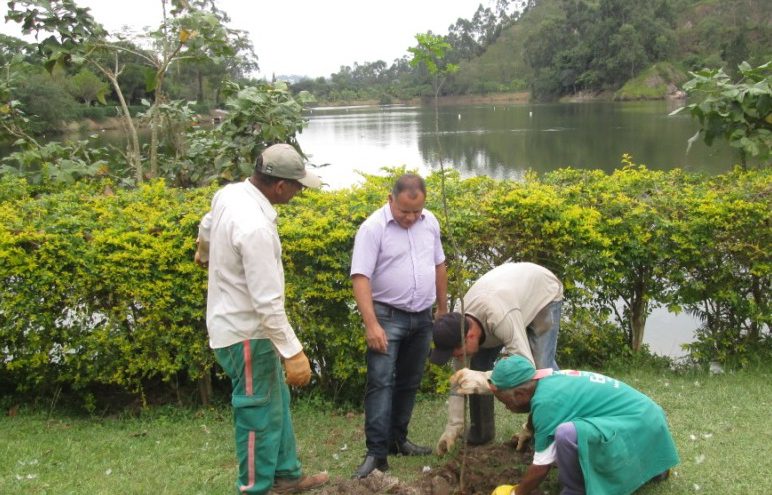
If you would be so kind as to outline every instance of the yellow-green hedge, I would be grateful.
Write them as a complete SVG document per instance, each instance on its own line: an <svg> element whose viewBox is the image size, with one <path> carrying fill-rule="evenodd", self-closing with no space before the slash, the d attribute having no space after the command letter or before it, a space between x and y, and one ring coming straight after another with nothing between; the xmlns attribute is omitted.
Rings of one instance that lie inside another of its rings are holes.
<svg viewBox="0 0 772 495"><path fill-rule="evenodd" d="M598 362L609 349L601 340L618 341L619 336L609 334L609 316L629 347L639 346L646 315L658 304L695 312L707 323L694 350L696 358L729 361L769 341L770 235L770 170L734 171L711 179L678 171L662 172L635 165L627 158L623 168L613 173L567 169L517 182L480 177L464 179L451 172L445 178L450 223L444 217L439 173L428 177L428 205L441 220L450 267L450 293L457 297L485 270L507 260L529 260L548 266L564 280L567 291L566 314L576 314L575 323L565 325L558 348L564 360ZM21 180L0 180L0 276L3 284L0 312L0 385L42 392L62 386L77 390L101 384L138 394L150 382L190 383L212 372L214 365L205 330L206 273L192 263L197 225L216 188L179 190L157 181L129 191L104 183L81 183L36 197ZM308 191L279 209L287 285L287 306L290 318L316 367L314 389L333 399L359 401L364 390L365 345L348 275L355 230L371 212L385 202L395 169L386 177L367 177L363 185L330 192ZM443 371L432 368L425 383L430 389L443 383Z"/></svg>

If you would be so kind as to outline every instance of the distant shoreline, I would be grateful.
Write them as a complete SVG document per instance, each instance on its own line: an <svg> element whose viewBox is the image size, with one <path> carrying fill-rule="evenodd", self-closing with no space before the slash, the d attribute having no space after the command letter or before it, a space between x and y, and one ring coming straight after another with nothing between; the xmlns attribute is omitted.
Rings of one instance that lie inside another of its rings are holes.
<svg viewBox="0 0 772 495"><path fill-rule="evenodd" d="M442 96L438 97L438 105L443 106L448 106L474 104L525 104L531 102L531 95L529 91L517 92L493 93L483 95L475 94ZM620 98L614 92L606 91L598 93L581 92L561 97L557 102L562 103L572 103L598 101L621 101L660 100L674 97L670 95L664 95L660 97ZM330 102L321 102L315 107L340 107L363 106L383 106L383 103L375 99L368 100L357 100ZM410 105L433 105L433 97L421 97L403 100L395 99L389 104Z"/></svg>
<svg viewBox="0 0 772 495"><path fill-rule="evenodd" d="M461 95L439 96L438 101L439 106L447 106L468 104L493 103L528 103L530 100L530 92L524 92L492 93L484 95ZM370 100L358 100L331 102L320 102L318 107L369 106L380 106L384 104L374 98ZM429 105L433 103L433 97L420 97L409 99L393 99L391 104L410 105Z"/></svg>

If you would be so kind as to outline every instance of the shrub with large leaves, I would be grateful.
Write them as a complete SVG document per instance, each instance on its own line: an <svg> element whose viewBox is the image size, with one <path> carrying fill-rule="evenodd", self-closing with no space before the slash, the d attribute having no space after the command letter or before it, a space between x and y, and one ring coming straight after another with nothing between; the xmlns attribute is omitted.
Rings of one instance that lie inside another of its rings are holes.
<svg viewBox="0 0 772 495"><path fill-rule="evenodd" d="M745 61L739 66L740 82L733 83L728 75L721 70L706 69L690 74L694 77L683 86L689 97L701 98L701 101L684 106L674 111L671 115L687 110L699 121L701 128L689 141L689 145L702 134L705 144L710 145L718 138L725 138L731 146L738 149L743 167L747 166L747 158L752 157L758 159L762 165L769 165L772 154L772 60L758 67L753 68Z"/></svg>

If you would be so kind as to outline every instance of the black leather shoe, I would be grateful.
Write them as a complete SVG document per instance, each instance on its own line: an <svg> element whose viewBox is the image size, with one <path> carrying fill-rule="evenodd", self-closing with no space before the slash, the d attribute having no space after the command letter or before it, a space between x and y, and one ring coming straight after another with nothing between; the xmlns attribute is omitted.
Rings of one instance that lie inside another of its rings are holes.
<svg viewBox="0 0 772 495"><path fill-rule="evenodd" d="M378 458L371 455L367 455L352 477L354 479L362 479L367 477L373 470L377 469L383 472L388 470L389 466L386 458Z"/></svg>
<svg viewBox="0 0 772 495"><path fill-rule="evenodd" d="M407 456L419 456L430 455L433 450L429 447L416 445L407 439L401 443L395 442L390 446L389 453L392 454L397 454Z"/></svg>

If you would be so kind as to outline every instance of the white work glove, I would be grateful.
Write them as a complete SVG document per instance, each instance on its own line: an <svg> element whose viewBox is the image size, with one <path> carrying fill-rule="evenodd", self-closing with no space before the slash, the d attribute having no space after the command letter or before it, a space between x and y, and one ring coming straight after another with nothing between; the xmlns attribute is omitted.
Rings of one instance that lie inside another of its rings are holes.
<svg viewBox="0 0 772 495"><path fill-rule="evenodd" d="M531 441L533 437L534 432L529 426L528 421L522 425L522 429L513 439L515 446L517 452L523 452L527 448Z"/></svg>
<svg viewBox="0 0 772 495"><path fill-rule="evenodd" d="M465 395L472 394L491 394L492 392L489 386L488 381L491 371L487 372L471 370L467 368L463 368L452 375L450 379L451 386L456 393Z"/></svg>
<svg viewBox="0 0 772 495"><path fill-rule="evenodd" d="M443 455L449 452L453 447L458 437L462 434L464 425L464 397L457 395L450 395L448 402L448 418L445 429L436 446L436 451L437 455Z"/></svg>

